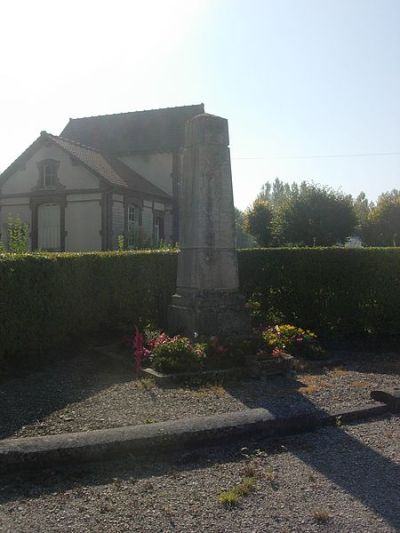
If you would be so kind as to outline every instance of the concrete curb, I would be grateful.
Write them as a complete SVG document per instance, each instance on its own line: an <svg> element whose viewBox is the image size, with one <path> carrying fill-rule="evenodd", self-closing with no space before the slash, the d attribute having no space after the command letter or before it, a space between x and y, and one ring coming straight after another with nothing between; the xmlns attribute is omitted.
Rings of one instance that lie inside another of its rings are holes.
<svg viewBox="0 0 400 533"><path fill-rule="evenodd" d="M234 439L253 435L274 437L313 430L320 427L375 417L390 413L390 407L383 403L376 405L336 412L332 414L310 413L284 417L275 416L265 409L250 409L243 411L143 425L122 427L86 432L13 439L0 440L0 471L18 468L36 468L71 462L79 463L99 460L129 454L144 460L158 458L209 445L230 442Z"/></svg>

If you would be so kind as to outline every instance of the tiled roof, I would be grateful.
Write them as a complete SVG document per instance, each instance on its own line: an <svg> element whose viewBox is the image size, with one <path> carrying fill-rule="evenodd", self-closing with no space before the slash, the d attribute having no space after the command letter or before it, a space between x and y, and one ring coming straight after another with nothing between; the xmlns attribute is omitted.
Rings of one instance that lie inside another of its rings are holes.
<svg viewBox="0 0 400 533"><path fill-rule="evenodd" d="M108 115L71 119L62 132L61 136L115 155L144 151L162 152L167 151L175 151L183 146L184 140L185 123L190 119L199 114L204 113L204 104L195 105Z"/></svg>
<svg viewBox="0 0 400 533"><path fill-rule="evenodd" d="M97 150L68 139L47 134L54 142L70 154L95 172L111 184L140 192L165 198L169 198L169 195L150 182L145 178L129 167L122 162L114 159L102 153Z"/></svg>
<svg viewBox="0 0 400 533"><path fill-rule="evenodd" d="M117 174L111 165L99 151L91 149L80 144L66 139L48 134L48 137L52 139L57 144L71 155L89 167L102 177L111 183L118 186L127 187L127 183Z"/></svg>
<svg viewBox="0 0 400 533"><path fill-rule="evenodd" d="M74 141L42 132L39 138L37 139L0 175L0 186L18 169L20 164L29 159L37 150L42 145L43 141L50 140L101 178L112 185L157 197L167 199L171 198L167 193L153 184L121 161L115 159L97 150Z"/></svg>

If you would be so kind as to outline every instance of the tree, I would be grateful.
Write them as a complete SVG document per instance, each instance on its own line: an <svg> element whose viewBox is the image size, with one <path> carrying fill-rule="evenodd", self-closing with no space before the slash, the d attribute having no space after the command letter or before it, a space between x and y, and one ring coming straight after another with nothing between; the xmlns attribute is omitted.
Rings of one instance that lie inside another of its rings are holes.
<svg viewBox="0 0 400 533"><path fill-rule="evenodd" d="M243 219L245 230L254 237L259 245L265 247L271 245L272 239L272 220L273 212L271 204L268 200L257 198L249 208L245 211Z"/></svg>
<svg viewBox="0 0 400 533"><path fill-rule="evenodd" d="M360 193L354 201L354 208L358 221L359 226L362 227L366 224L370 213L374 206L373 202L369 202L364 192L360 192Z"/></svg>
<svg viewBox="0 0 400 533"><path fill-rule="evenodd" d="M244 213L237 208L235 208L235 216L236 238L236 248L254 248L257 244L255 238L246 231L244 223Z"/></svg>
<svg viewBox="0 0 400 533"><path fill-rule="evenodd" d="M282 245L289 244L307 246L331 246L343 242L354 231L357 221L351 196L345 196L326 187L322 187L312 183L302 182L299 188L292 190L277 208L274 213L273 230L277 242Z"/></svg>
<svg viewBox="0 0 400 533"><path fill-rule="evenodd" d="M267 182L263 185L260 192L256 198L268 201L271 205L275 207L279 205L283 201L294 192L298 191L296 182L291 185L282 181L277 176L273 183Z"/></svg>
<svg viewBox="0 0 400 533"><path fill-rule="evenodd" d="M363 238L366 244L373 246L400 246L400 191L394 188L392 191L384 193L379 197L376 206L371 209L368 215L366 224L363 229Z"/></svg>

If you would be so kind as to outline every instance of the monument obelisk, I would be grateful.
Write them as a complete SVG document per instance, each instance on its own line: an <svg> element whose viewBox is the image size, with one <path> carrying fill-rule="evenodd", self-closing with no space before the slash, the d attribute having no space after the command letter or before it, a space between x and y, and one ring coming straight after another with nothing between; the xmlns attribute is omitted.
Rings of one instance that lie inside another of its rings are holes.
<svg viewBox="0 0 400 533"><path fill-rule="evenodd" d="M182 185L180 201L180 251L178 259L177 288L169 309L169 328L171 333L180 333L193 338L199 335L217 335L244 334L248 333L249 323L243 299L239 292L238 268L235 241L235 221L229 144L228 123L226 119L208 114L194 116L186 125L183 158Z"/></svg>

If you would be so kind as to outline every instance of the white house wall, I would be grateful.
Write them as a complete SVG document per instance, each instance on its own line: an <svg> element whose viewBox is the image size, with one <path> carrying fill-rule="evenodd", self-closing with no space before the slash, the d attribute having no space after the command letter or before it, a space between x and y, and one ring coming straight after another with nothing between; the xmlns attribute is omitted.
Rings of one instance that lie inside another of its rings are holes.
<svg viewBox="0 0 400 533"><path fill-rule="evenodd" d="M4 183L1 191L3 195L13 194L28 193L39 184L39 174L38 163L47 159L53 159L60 162L58 170L58 181L68 189L90 189L99 187L99 180L83 166L79 164L73 164L70 156L64 152L61 148L53 144L40 147L33 156Z"/></svg>
<svg viewBox="0 0 400 533"><path fill-rule="evenodd" d="M173 157L172 153L151 153L147 154L136 154L120 157L121 160L128 166L140 174L154 184L172 196L172 177L171 179Z"/></svg>
<svg viewBox="0 0 400 533"><path fill-rule="evenodd" d="M69 200L65 210L65 229L67 233L65 240L65 251L98 251L102 249L102 239L101 235L102 221L102 210L99 200L79 201L75 201Z"/></svg>

